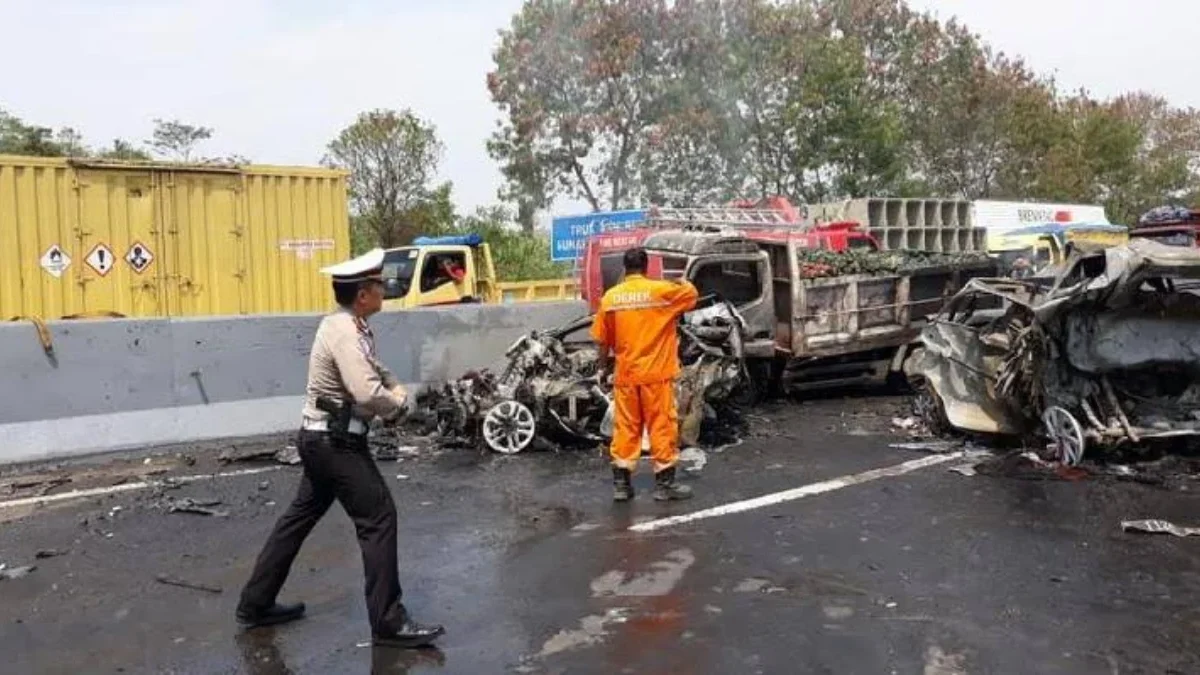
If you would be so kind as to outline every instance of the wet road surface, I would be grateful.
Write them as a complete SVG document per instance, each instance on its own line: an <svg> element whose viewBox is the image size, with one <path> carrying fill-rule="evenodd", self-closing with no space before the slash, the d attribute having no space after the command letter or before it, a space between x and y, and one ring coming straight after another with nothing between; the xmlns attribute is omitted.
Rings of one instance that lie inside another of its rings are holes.
<svg viewBox="0 0 1200 675"><path fill-rule="evenodd" d="M607 467L599 453L571 452L500 457L459 450L379 464L394 490L401 517L401 576L407 603L418 619L447 625L437 650L406 651L359 646L368 639L359 554L352 526L338 506L331 510L303 548L281 599L307 602L307 618L281 627L241 632L232 621L237 595L263 540L294 491L299 469L263 464L216 467L213 449L192 448L193 466L163 455L146 464L137 455L117 464L126 474L162 464L168 476L263 468L264 472L196 481L166 492L135 490L30 508L0 508L0 563L38 567L23 578L0 581L0 673L837 673L1200 673L1200 539L1133 535L1120 531L1121 519L1157 518L1195 525L1200 496L1187 480L1168 489L1098 478L1071 481L959 475L944 464L756 509L637 533L628 526L910 461L927 455L890 448L893 398L778 405L759 411L755 435L740 446L709 454L702 471L684 477L698 492L691 502L662 505L649 500L650 476L641 471L634 503L612 505ZM50 493L112 484L112 459L67 468L77 480ZM168 512L163 499L219 500L227 518ZM222 592L184 588L155 581L162 574ZM65 554L36 560L38 550ZM255 441L280 447L287 438Z"/></svg>

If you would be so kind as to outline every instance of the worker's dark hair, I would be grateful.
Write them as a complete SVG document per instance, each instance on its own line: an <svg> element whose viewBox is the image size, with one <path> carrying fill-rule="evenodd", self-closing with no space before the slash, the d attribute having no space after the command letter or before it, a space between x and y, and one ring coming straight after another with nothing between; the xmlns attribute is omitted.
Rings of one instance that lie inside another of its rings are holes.
<svg viewBox="0 0 1200 675"><path fill-rule="evenodd" d="M648 267L648 257L645 249L638 247L627 250L624 254L623 262L626 273L643 273L647 271Z"/></svg>
<svg viewBox="0 0 1200 675"><path fill-rule="evenodd" d="M357 297L359 290L368 282L362 281L334 281L333 286L335 300L339 306L346 308L352 307Z"/></svg>

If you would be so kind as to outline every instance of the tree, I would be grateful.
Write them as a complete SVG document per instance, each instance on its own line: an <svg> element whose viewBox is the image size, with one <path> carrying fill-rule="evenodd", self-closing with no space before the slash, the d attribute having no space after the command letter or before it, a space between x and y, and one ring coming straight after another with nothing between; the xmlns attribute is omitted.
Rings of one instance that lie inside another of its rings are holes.
<svg viewBox="0 0 1200 675"><path fill-rule="evenodd" d="M431 186L444 149L433 126L406 109L402 111L376 110L362 113L329 144L323 163L348 170L351 211L373 235L379 246L392 247L408 241L415 235L451 224L450 185Z"/></svg>
<svg viewBox="0 0 1200 675"><path fill-rule="evenodd" d="M165 121L157 118L154 121L154 128L152 136L146 143L155 153L166 158L186 162L191 161L193 151L197 144L212 137L213 132L211 128L186 124L176 120Z"/></svg>
<svg viewBox="0 0 1200 675"><path fill-rule="evenodd" d="M496 269L497 278L504 281L523 281L563 277L569 274L571 265L552 262L549 239L545 236L530 233L509 225L512 221L512 213L504 206L478 207L472 214L460 218L454 230L462 234L478 234L488 243Z"/></svg>
<svg viewBox="0 0 1200 675"><path fill-rule="evenodd" d="M664 61L664 36L673 16L665 0L631 0L617 4L596 0L529 0L504 32L493 57L497 68L487 77L492 99L506 116L488 149L501 162L511 187L531 203L560 193L585 199L593 209L621 208L642 195L634 160L656 117L656 84L664 83L670 72Z"/></svg>
<svg viewBox="0 0 1200 675"><path fill-rule="evenodd" d="M136 161L147 161L152 158L148 153L138 148L131 142L118 138L113 140L112 145L106 148L100 148L96 153L96 157L104 159Z"/></svg>
<svg viewBox="0 0 1200 675"><path fill-rule="evenodd" d="M52 128L27 124L17 117L0 108L0 154L8 154L51 157L61 156L64 154L62 146L55 140Z"/></svg>
<svg viewBox="0 0 1200 675"><path fill-rule="evenodd" d="M777 194L808 201L867 196L912 196L1100 201L1120 219L1159 199L1186 199L1200 192L1200 114L1139 93L1102 103L1085 94L1065 96L1018 58L998 53L965 26L912 10L904 0L623 0L527 0L500 36L487 86L503 117L487 148L507 179L500 198L516 203L523 228L531 230L533 213L560 196L583 198L595 211L649 202L680 205Z"/></svg>

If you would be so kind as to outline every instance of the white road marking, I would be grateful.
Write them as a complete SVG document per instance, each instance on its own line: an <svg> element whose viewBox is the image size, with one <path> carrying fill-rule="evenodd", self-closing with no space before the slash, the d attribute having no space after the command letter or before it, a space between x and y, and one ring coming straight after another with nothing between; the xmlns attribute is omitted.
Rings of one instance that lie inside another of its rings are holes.
<svg viewBox="0 0 1200 675"><path fill-rule="evenodd" d="M629 597L661 596L669 594L682 578L687 570L695 561L695 555L689 550L685 548L666 554L665 559L652 563L648 572L636 575L620 570L609 571L591 582L592 597L618 596Z"/></svg>
<svg viewBox="0 0 1200 675"><path fill-rule="evenodd" d="M0 509L11 508L106 495L111 494L151 488L161 485L168 481L164 480L147 481L104 487L79 490L51 495L24 498L0 502ZM174 477L170 480L176 483L189 483L220 478L252 475L285 468L281 466L271 466L220 473Z"/></svg>
<svg viewBox="0 0 1200 675"><path fill-rule="evenodd" d="M672 526L775 505L876 480L880 478L900 476L921 469L961 459L965 455L964 451L924 457L899 464L820 482L747 500L735 502L690 513L634 524L627 530L638 532L647 532Z"/></svg>

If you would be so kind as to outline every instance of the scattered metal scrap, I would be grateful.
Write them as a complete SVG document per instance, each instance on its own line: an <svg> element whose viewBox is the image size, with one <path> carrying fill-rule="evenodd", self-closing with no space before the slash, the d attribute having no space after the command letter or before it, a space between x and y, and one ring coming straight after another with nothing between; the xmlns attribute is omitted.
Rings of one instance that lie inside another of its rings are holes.
<svg viewBox="0 0 1200 675"><path fill-rule="evenodd" d="M1166 533L1179 537L1195 536L1200 535L1200 527L1189 527L1179 526L1170 522L1161 520L1135 520L1135 521L1122 521L1122 530L1127 531L1133 531L1154 534Z"/></svg>
<svg viewBox="0 0 1200 675"><path fill-rule="evenodd" d="M222 504L221 500L198 500L190 498L184 498L180 499L168 498L166 501L167 510L171 513L185 513L221 517L228 517L229 513L226 511L210 508Z"/></svg>
<svg viewBox="0 0 1200 675"><path fill-rule="evenodd" d="M1090 445L1107 448L1142 446L1151 441L1190 440L1200 435L1200 342L1194 340L1200 326L1200 250L1167 246L1148 240L1133 239L1130 244L1098 250L1081 247L1048 273L1028 279L974 279L950 301L921 334L921 345L906 364L906 372L919 391L915 406L935 434L955 431L1023 437L1040 436L1049 439L1052 458L1066 465L1077 465Z"/></svg>
<svg viewBox="0 0 1200 675"><path fill-rule="evenodd" d="M158 575L155 580L160 583L215 594L219 594L223 593L223 588L192 582L166 575Z"/></svg>
<svg viewBox="0 0 1200 675"><path fill-rule="evenodd" d="M516 340L505 353L506 367L497 375L486 370L468 373L460 379L427 389L417 395L417 409L409 418L406 425L418 433L436 434L444 444L484 444L495 452L514 454L537 444L550 447L606 442L612 434L611 383L599 377L597 352L588 338L576 336L592 324L590 315L551 331L534 331ZM686 315L679 329L682 373L676 384L682 445L699 445L703 421L723 419L719 407L745 382L744 343L746 328L744 320L731 303L715 301Z"/></svg>
<svg viewBox="0 0 1200 675"><path fill-rule="evenodd" d="M21 476L0 484L0 494L7 495L15 494L21 491L37 488L37 496L44 496L56 488L72 482L72 478L58 474L37 474L33 475Z"/></svg>
<svg viewBox="0 0 1200 675"><path fill-rule="evenodd" d="M276 450L269 447L259 446L253 446L249 448L241 448L234 446L222 450L218 457L219 463L226 464L238 462L272 461L287 465L297 465L301 461L296 446L289 445L284 448Z"/></svg>
<svg viewBox="0 0 1200 675"><path fill-rule="evenodd" d="M36 570L36 566L26 566L11 568L7 568L5 564L0 564L0 580L15 580L23 577Z"/></svg>

